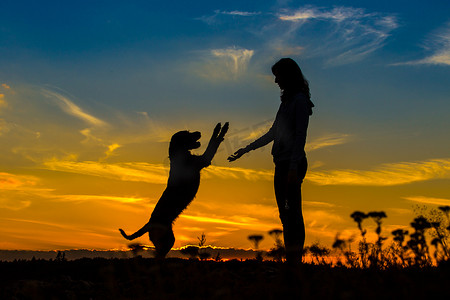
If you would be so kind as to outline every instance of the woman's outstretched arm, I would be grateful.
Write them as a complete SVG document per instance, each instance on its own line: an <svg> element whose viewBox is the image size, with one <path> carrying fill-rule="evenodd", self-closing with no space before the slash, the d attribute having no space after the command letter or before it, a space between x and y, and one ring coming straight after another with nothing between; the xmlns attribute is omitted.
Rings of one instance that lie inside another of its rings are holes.
<svg viewBox="0 0 450 300"><path fill-rule="evenodd" d="M230 162L234 161L238 159L243 155L253 150L257 149L266 145L272 141L274 140L274 125L272 125L268 132L256 140L245 147L243 148L238 149L233 155L231 155L227 158L229 162Z"/></svg>

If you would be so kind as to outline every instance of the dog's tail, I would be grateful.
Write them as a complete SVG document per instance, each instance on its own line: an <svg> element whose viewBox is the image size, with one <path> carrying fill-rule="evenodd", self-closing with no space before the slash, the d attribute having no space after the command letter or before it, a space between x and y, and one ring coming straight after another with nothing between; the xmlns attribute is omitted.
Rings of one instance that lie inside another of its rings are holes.
<svg viewBox="0 0 450 300"><path fill-rule="evenodd" d="M125 230L119 229L119 230L123 237L129 240L133 240L139 237L140 237L146 233L149 232L150 226L149 222L136 232L131 235L127 235L124 231Z"/></svg>

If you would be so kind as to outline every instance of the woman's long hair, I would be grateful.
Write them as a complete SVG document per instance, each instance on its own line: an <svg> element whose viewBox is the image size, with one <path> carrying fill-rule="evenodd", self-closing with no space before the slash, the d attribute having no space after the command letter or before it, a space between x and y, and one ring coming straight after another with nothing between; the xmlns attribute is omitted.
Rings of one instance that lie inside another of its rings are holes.
<svg viewBox="0 0 450 300"><path fill-rule="evenodd" d="M293 94L301 92L308 98L309 102L310 108L314 107L314 104L310 101L311 96L309 84L298 65L293 59L289 58L282 58L272 66L272 73L277 76L281 76L285 79L287 83L287 87L282 92L281 99L284 100L284 97L289 97ZM310 114L312 114L312 110L311 108Z"/></svg>

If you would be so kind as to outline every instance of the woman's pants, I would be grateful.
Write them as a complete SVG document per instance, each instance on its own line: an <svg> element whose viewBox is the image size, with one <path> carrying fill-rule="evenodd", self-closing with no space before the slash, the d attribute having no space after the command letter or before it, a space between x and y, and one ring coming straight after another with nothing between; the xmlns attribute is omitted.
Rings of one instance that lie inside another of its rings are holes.
<svg viewBox="0 0 450 300"><path fill-rule="evenodd" d="M305 239L305 229L302 211L302 207L301 186L307 170L307 161L306 157L298 164L297 177L294 183L288 183L288 176L290 169L290 161L276 163L275 168L274 182L275 192L280 217L283 227L283 231L287 262L293 263L297 263L301 262L302 253Z"/></svg>

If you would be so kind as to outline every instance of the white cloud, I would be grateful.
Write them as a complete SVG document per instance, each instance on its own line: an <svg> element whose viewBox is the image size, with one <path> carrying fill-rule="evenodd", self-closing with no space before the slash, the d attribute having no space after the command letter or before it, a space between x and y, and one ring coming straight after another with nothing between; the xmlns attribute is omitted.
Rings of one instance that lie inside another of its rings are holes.
<svg viewBox="0 0 450 300"><path fill-rule="evenodd" d="M274 13L262 13L256 18L241 18L239 24L242 31L263 40L263 46L257 51L266 52L268 56L293 55L300 55L304 58L319 57L324 59L327 66L333 66L351 63L362 60L370 54L383 46L393 30L399 27L396 15L373 12L369 12L364 9L349 7L338 7L328 8L309 5L294 9L284 9ZM235 21L231 16L238 15L255 15L236 12L224 12L216 11L214 15L201 19L210 25L219 26L223 23L230 24Z"/></svg>
<svg viewBox="0 0 450 300"><path fill-rule="evenodd" d="M310 171L305 178L309 181L319 185L348 185L383 186L389 186L407 184L414 182L438 179L450 179L450 159L433 159L428 161L416 162L406 162L386 164L374 170L369 171L359 170L342 170L320 171Z"/></svg>
<svg viewBox="0 0 450 300"><path fill-rule="evenodd" d="M212 55L220 60L222 60L224 65L228 66L228 67L235 76L239 75L241 72L245 71L252 56L253 56L254 52L255 51L241 48L227 48L225 49L217 49L211 50Z"/></svg>
<svg viewBox="0 0 450 300"><path fill-rule="evenodd" d="M443 28L437 31L437 33L433 34L426 43L427 44L426 48L430 49L431 54L425 58L417 60L393 64L394 66L405 65L445 65L450 66L450 23Z"/></svg>
<svg viewBox="0 0 450 300"><path fill-rule="evenodd" d="M209 80L236 80L245 73L251 59L254 54L254 50L252 50L236 47L228 47L230 48L217 49L213 49L206 52L202 52L203 55L202 59L203 61L194 66L194 68L199 76L203 77Z"/></svg>

